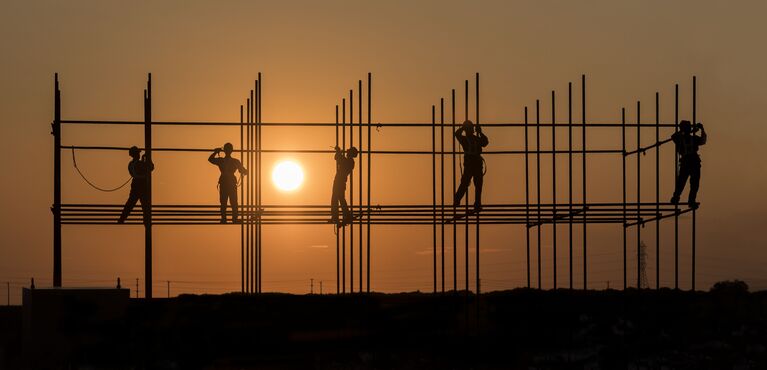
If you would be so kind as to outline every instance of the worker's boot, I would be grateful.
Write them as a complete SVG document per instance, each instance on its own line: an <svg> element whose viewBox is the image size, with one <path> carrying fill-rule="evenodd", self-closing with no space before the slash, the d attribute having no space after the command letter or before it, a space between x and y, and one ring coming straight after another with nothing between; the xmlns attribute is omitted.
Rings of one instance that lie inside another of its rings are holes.
<svg viewBox="0 0 767 370"><path fill-rule="evenodd" d="M671 199L670 202L670 203L675 204L675 205L679 203L679 196L676 194L674 194Z"/></svg>
<svg viewBox="0 0 767 370"><path fill-rule="evenodd" d="M688 201L688 204L689 208L694 209L696 209L698 206L698 204L694 198L690 198Z"/></svg>

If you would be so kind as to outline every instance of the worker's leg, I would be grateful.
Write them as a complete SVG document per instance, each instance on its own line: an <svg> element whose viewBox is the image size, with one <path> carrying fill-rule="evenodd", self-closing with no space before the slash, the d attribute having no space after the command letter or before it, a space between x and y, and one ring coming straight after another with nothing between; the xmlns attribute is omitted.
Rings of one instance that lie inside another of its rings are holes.
<svg viewBox="0 0 767 370"><path fill-rule="evenodd" d="M688 203L690 207L696 207L696 199L699 186L701 171L700 173L701 167L699 161L694 163L690 163L689 169L690 181L690 189L688 199Z"/></svg>
<svg viewBox="0 0 767 370"><path fill-rule="evenodd" d="M130 213L139 199L139 195L137 191L132 188L131 189L128 199L125 204L121 215L118 220L118 223L124 223Z"/></svg>
<svg viewBox="0 0 767 370"><path fill-rule="evenodd" d="M475 195L474 206L476 212L480 211L482 207L481 204L483 184L483 169L480 163L474 170L473 177L473 181L475 188Z"/></svg>
<svg viewBox="0 0 767 370"><path fill-rule="evenodd" d="M219 190L220 207L221 219L221 223L226 223L226 216L227 198L228 198L224 187L220 185Z"/></svg>
<svg viewBox="0 0 767 370"><path fill-rule="evenodd" d="M677 204L679 200L680 195L684 188L686 184L688 178L690 174L689 173L688 167L685 163L681 162L680 167L676 181L674 193L671 200L671 203Z"/></svg>
<svg viewBox="0 0 767 370"><path fill-rule="evenodd" d="M330 222L337 223L339 218L338 212L339 202L338 196L336 191L333 191L331 198L330 207L331 218Z"/></svg>
<svg viewBox="0 0 767 370"><path fill-rule="evenodd" d="M461 200L465 194L467 190L471 180L472 176L469 168L464 168L464 171L461 177L460 183L458 188L454 196L454 205L460 205Z"/></svg>
<svg viewBox="0 0 767 370"><path fill-rule="evenodd" d="M150 210L149 198L148 193L145 191L141 191L138 197L141 204L144 225L148 225L150 222L151 217L150 216L151 208Z"/></svg>
<svg viewBox="0 0 767 370"><path fill-rule="evenodd" d="M348 208L348 206L345 198L342 194L338 199L338 200L340 204L343 216L343 222L344 224L351 221L352 217L352 216Z"/></svg>
<svg viewBox="0 0 767 370"><path fill-rule="evenodd" d="M228 197L232 210L232 218L234 223L238 223L238 206L237 191L237 187L234 183L233 186L228 186L227 192Z"/></svg>

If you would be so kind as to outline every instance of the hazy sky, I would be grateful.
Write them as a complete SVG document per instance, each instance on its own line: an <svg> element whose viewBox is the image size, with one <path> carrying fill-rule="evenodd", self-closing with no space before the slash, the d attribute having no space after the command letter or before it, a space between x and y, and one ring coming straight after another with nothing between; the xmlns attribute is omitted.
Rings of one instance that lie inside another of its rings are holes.
<svg viewBox="0 0 767 370"><path fill-rule="evenodd" d="M691 75L699 76L699 120L706 124L710 143L702 149L703 175L698 216L698 287L705 289L717 280L741 278L757 289L767 289L765 227L767 168L761 148L767 136L761 110L767 103L767 52L763 49L767 3L760 1L527 1L322 1L67 1L0 1L0 131L6 157L0 191L0 281L11 281L12 302L19 303L19 288L34 276L40 285L51 285L52 247L52 156L53 72L60 73L64 118L142 119L142 94L147 72L153 72L155 120L237 121L241 105L259 70L264 74L264 122L331 122L335 104L372 71L374 80L374 122L428 122L432 106L479 71L482 77L482 118L484 122L521 122L523 109L541 99L544 122L549 119L551 89L565 102L567 83L587 74L589 86L588 115L595 122L618 122L622 106L634 122L636 101L643 100L643 122L654 121L652 104L656 90L661 93L661 120L673 121L673 87L681 84L681 118L690 118ZM159 227L155 231L156 295L162 296L168 279L173 292L222 292L240 289L239 227ZM111 285L118 276L129 283L143 277L143 229L137 226L63 227L64 285ZM310 278L323 281L326 291L335 286L335 239L331 226L264 227L264 290L306 293ZM431 290L431 227L373 227L373 291ZM215 204L217 169L205 161L206 154L159 154L155 154L155 203ZM375 157L373 204L431 202L430 157ZM482 279L487 291L524 285L524 227L483 227ZM276 160L289 157L300 162L307 172L303 190L286 195L265 184L265 203L326 203L330 196L333 164L331 156L263 156L266 175ZM622 236L620 225L590 227L590 288L621 285ZM518 157L489 157L485 203L524 202L524 161ZM226 141L239 142L239 129L155 129L155 146L217 147ZM119 152L79 152L78 164L93 181L108 188L125 181L128 156ZM63 135L64 145L142 145L142 128L67 127ZM620 156L596 156L590 164L589 193L593 201L620 201ZM267 129L264 148L325 149L334 144L333 131L324 129ZM69 152L63 152L64 202L123 203L128 191L106 194L93 191L75 173ZM430 130L383 129L372 138L377 149L430 149ZM661 284L673 284L673 222L664 222L661 233ZM487 129L492 149L520 149L522 129ZM680 284L689 288L689 218L681 218ZM661 199L667 202L673 187L673 151L666 145L662 152ZM590 132L589 143L595 148L620 148L620 130ZM551 287L551 231L547 225L543 244L543 285ZM655 227L651 225L642 230L648 249L650 283L655 284ZM560 286L567 285L566 226L558 236ZM550 156L544 158L543 202L551 201ZM644 171L642 198L655 199L653 173ZM575 284L580 287L580 242L575 242ZM629 200L635 199L634 160L630 161ZM629 243L629 266L636 264L634 230ZM560 179L566 179L566 156L559 158ZM566 201L566 181L558 186L559 201ZM654 152L642 158L645 170L654 163ZM647 129L642 145L652 144L654 133ZM557 117L566 118L566 105L557 106Z"/></svg>

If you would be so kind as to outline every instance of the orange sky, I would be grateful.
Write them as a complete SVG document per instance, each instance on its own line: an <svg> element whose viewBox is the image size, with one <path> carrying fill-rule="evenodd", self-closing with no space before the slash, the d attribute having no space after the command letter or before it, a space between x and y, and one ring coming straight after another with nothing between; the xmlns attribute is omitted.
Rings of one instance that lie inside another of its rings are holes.
<svg viewBox="0 0 767 370"><path fill-rule="evenodd" d="M633 121L636 99L644 102L643 122L651 122L653 93L660 91L662 120L673 120L673 85L679 83L682 90L681 118L688 118L691 75L699 76L699 120L706 124L710 144L703 148L702 208L698 215L698 286L704 289L717 280L739 278L760 289L767 287L763 264L767 257L763 232L767 170L761 149L767 132L759 118L765 99L767 54L763 49L765 2L744 1L735 6L718 1L644 2L585 1L508 2L504 1L270 2L136 1L124 4L113 2L3 1L0 6L0 108L6 157L0 191L0 281L12 281L12 301L19 303L18 290L33 275L41 285L51 284L52 118L52 74L58 71L62 80L64 118L142 119L141 95L147 71L154 77L154 119L238 121L240 106L258 71L264 72L264 122L331 122L335 105L369 71L374 73L374 122L428 122L432 106L479 71L482 76L482 119L486 122L522 121L523 107L541 99L546 113L552 88L564 99L568 81L577 82L583 72L589 77L589 118L595 121L617 121L623 105ZM157 227L155 234L155 276L158 296L164 296L164 281L171 280L173 293L234 291L239 288L239 228L199 227ZM108 285L118 276L127 282L143 276L143 235L141 227L64 227L64 285ZM330 226L267 227L264 248L264 290L306 293L310 278L323 281L326 291L335 285L335 239ZM431 227L380 227L373 230L373 290L384 291L431 290ZM217 170L205 162L205 154L155 154L155 202L215 204ZM430 158L381 157L374 160L373 203L430 203ZM524 285L524 227L483 227L482 286L491 291ZM621 231L618 225L590 227L590 288L621 285ZM307 171L304 189L285 195L266 185L264 198L273 203L326 203L330 195L332 157L296 155ZM524 196L523 161L518 158L489 157L485 203L523 202ZM239 142L238 129L155 129L155 146L216 147L227 141ZM142 143L141 128L65 128L63 144L128 146ZM115 152L79 153L80 168L100 185L111 186L123 182L128 156ZM620 200L620 156L595 158L590 164L589 200ZM268 129L266 148L326 148L334 143L332 130ZM68 153L63 153L64 202L123 203L128 190L106 195L91 190L75 173ZM429 149L429 130L384 129L373 138L377 149ZM671 222L662 225L661 284L672 284ZM487 130L493 150L520 148L522 130ZM620 148L620 131L598 131L588 137L593 147ZM662 200L666 201L672 189L670 147L663 148ZM550 232L544 228L543 286L551 286ZM688 236L683 226L680 284L689 287ZM566 285L566 230L560 236L559 284ZM650 251L648 273L654 286L654 225L643 232ZM276 156L264 155L265 171L269 172ZM544 200L549 199L550 178L544 176ZM654 179L647 173L643 189L653 189ZM629 267L634 264L633 239L629 243ZM558 116L565 118L566 106L559 105ZM653 143L648 130L642 144ZM557 167L566 172L565 156ZM644 157L648 169L655 157ZM654 197L654 191L643 192L643 198ZM580 266L579 252L573 264Z"/></svg>

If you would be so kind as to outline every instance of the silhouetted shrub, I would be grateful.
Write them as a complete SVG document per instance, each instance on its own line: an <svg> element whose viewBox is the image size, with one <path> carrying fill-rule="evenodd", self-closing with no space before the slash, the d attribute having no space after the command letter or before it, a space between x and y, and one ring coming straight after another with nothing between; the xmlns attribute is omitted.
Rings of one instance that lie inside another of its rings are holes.
<svg viewBox="0 0 767 370"><path fill-rule="evenodd" d="M714 284L710 291L713 293L736 294L747 294L749 289L747 284L743 281L739 280L735 280L729 281L721 281Z"/></svg>

